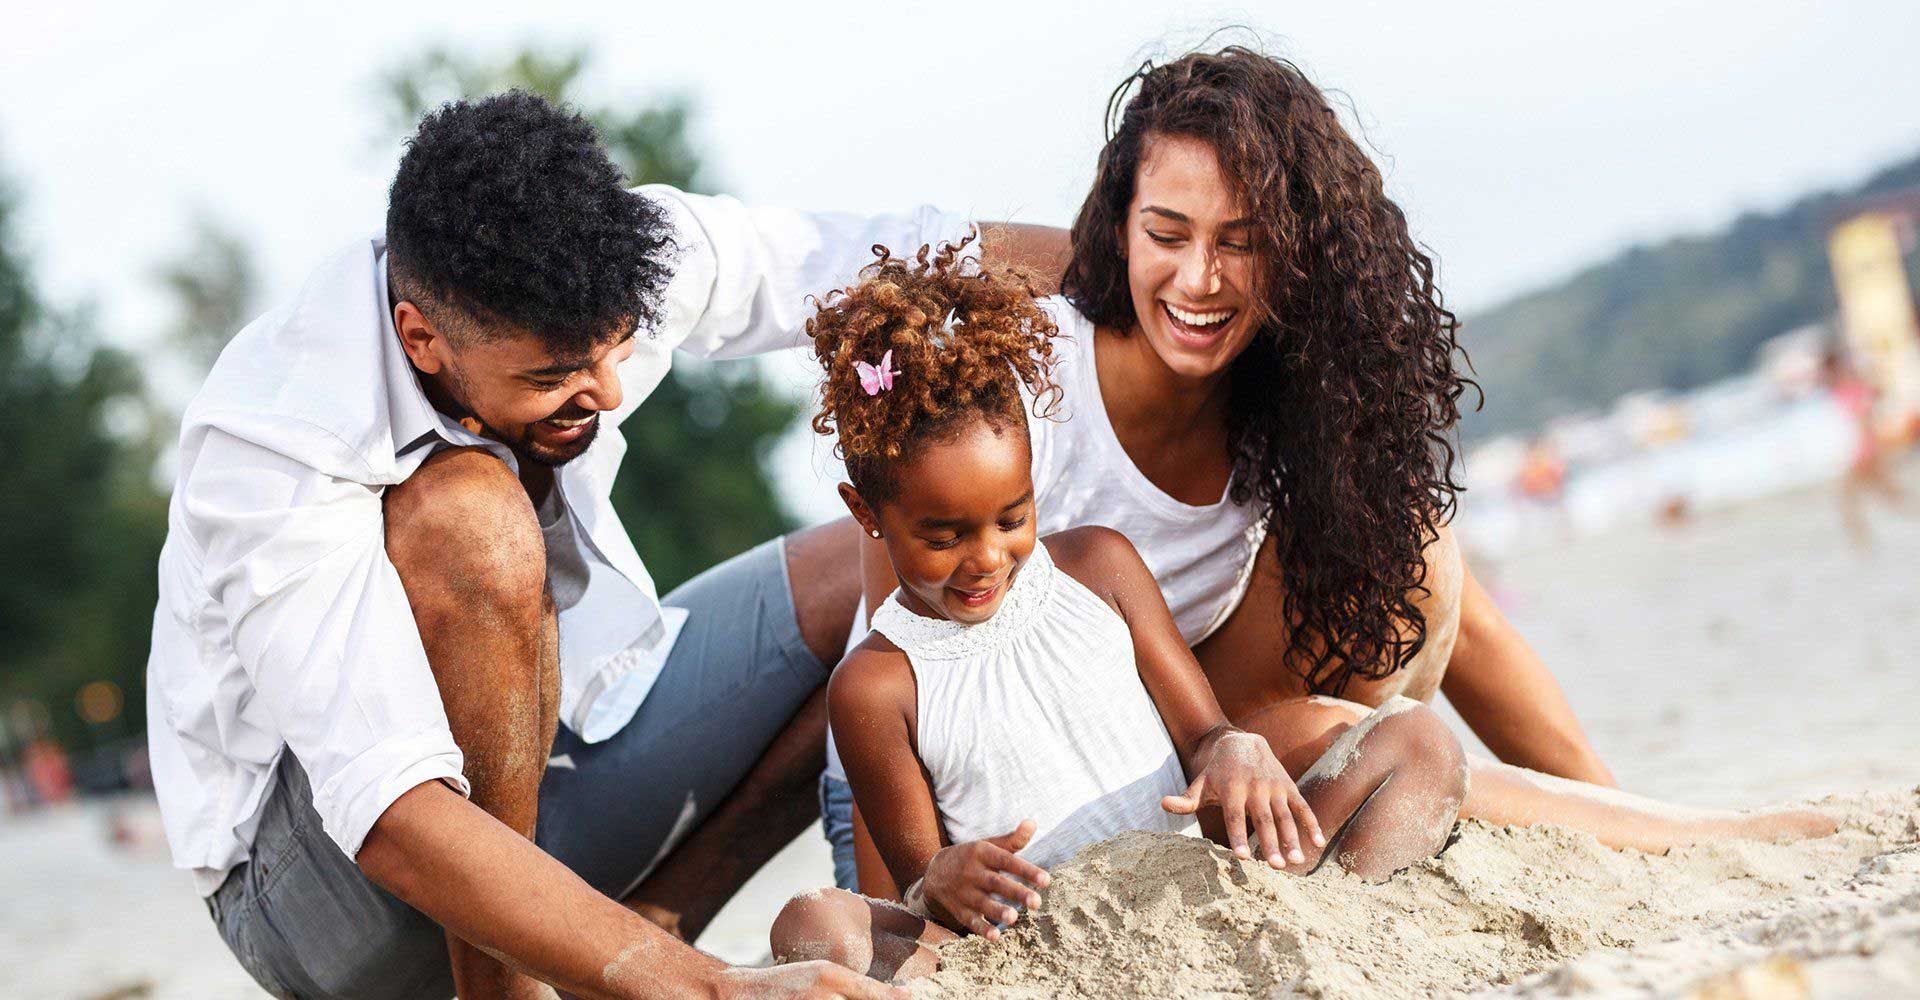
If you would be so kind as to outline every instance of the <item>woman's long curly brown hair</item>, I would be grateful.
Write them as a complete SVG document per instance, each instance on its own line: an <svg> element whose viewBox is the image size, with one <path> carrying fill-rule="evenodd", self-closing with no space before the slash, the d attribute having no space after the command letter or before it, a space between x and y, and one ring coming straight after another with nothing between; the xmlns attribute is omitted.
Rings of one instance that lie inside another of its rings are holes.
<svg viewBox="0 0 1920 1000"><path fill-rule="evenodd" d="M1192 137L1209 143L1255 224L1257 335L1228 374L1232 499L1263 505L1279 558L1291 638L1283 659L1315 692L1340 693L1353 678L1381 679L1403 667L1424 645L1428 626L1415 601L1427 578L1424 552L1457 505L1453 429L1468 380L1455 366L1457 322L1435 286L1433 261L1411 237L1402 211L1384 194L1381 173L1344 129L1324 94L1290 63L1236 45L1138 72L1116 89L1109 105L1109 132L1093 187L1072 230L1072 259L1062 281L1068 299L1093 322L1125 333L1136 325L1123 243L1138 167L1155 136ZM1113 121L1115 108L1136 83L1139 88Z"/></svg>
<svg viewBox="0 0 1920 1000"><path fill-rule="evenodd" d="M1024 387L1037 413L1048 414L1060 395L1051 375L1054 322L1034 301L1034 288L1028 276L1014 269L989 269L962 255L970 236L959 243L922 248L910 259L895 258L886 247L874 246L877 260L862 270L857 285L827 295L805 326L824 373L820 409L811 422L818 434L838 436L836 452L846 463L850 482L869 504L883 503L896 493L899 467L919 446L957 432L973 417L1026 432ZM889 350L896 375L891 389L870 395L862 386L858 365L879 366Z"/></svg>

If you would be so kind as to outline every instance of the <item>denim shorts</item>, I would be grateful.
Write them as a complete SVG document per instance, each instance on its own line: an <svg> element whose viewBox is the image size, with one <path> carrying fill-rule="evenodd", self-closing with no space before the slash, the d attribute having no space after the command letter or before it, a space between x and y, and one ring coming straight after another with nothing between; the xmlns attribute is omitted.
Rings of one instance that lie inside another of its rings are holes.
<svg viewBox="0 0 1920 1000"><path fill-rule="evenodd" d="M710 570L669 594L662 603L691 612L654 686L629 724L606 741L587 745L562 726L541 785L535 839L539 846L606 895L622 898L733 789L829 674L802 641L791 596L782 541L776 539ZM249 856L206 902L219 931L244 968L274 996L302 1000L448 998L454 993L443 928L367 879L322 831L305 772L291 752L282 753Z"/></svg>
<svg viewBox="0 0 1920 1000"><path fill-rule="evenodd" d="M823 773L818 784L823 833L832 850L835 882L839 888L853 892L858 891L853 828L853 796L848 783Z"/></svg>

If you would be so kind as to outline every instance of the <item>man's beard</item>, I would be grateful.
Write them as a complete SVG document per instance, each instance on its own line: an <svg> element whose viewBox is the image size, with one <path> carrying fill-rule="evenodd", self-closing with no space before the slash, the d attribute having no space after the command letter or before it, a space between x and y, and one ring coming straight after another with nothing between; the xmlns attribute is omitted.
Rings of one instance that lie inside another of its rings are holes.
<svg viewBox="0 0 1920 1000"><path fill-rule="evenodd" d="M600 424L600 415L596 414L581 437L559 448L548 447L537 444L534 439L534 427L539 421L526 424L518 439L512 438L480 417L468 401L470 395L464 375L457 366L450 365L447 369L448 376L447 393L464 412L466 417L481 426L480 435L504 444L519 460L550 468L558 468L583 454L596 438ZM559 410L542 421L558 416Z"/></svg>
<svg viewBox="0 0 1920 1000"><path fill-rule="evenodd" d="M579 439L557 449L540 445L534 441L534 424L527 424L520 443L508 443L509 448L521 459L550 468L558 468L583 454L596 438L600 424L599 416L595 415Z"/></svg>

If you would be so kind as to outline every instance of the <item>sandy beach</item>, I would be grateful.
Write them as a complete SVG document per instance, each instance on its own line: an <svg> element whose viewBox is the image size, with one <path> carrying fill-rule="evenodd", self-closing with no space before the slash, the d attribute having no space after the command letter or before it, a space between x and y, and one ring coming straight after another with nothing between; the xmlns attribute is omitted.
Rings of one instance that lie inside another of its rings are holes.
<svg viewBox="0 0 1920 1000"><path fill-rule="evenodd" d="M1920 992L1920 790L1825 800L1846 819L1837 836L1791 845L1732 843L1685 848L1663 856L1608 850L1589 837L1554 828L1512 829L1465 822L1446 851L1377 886L1331 870L1304 879L1238 860L1211 843L1167 834L1132 834L1092 847L1059 869L1043 903L998 944L970 938L942 950L943 970L914 989L923 997L1318 997L1383 998L1436 995L1680 995L1743 974L1780 992L1733 996L1913 995Z"/></svg>
<svg viewBox="0 0 1920 1000"><path fill-rule="evenodd" d="M1378 888L1330 873L1303 880L1242 865L1203 843L1131 837L1097 848L1059 871L1048 903L1002 945L957 944L942 974L919 989L927 996L1402 996L1457 995L1786 997L1920 996L1920 669L1920 607L1912 567L1920 548L1920 522L1879 516L1875 548L1862 553L1847 546L1830 491L1813 490L1707 514L1677 528L1637 527L1517 556L1480 572L1558 675L1601 752L1625 788L1685 804L1736 807L1814 800L1846 817L1838 837L1802 845L1735 844L1687 849L1665 857L1613 852L1563 830L1507 831L1469 822L1442 856ZM0 993L11 997L260 997L218 942L186 875L171 870L155 844L130 850L107 843L105 812L150 805L91 803L0 823ZM807 833L742 892L700 944L736 962L763 958L768 924L788 893L830 881L824 842ZM1902 479L1920 491L1920 466L1907 465Z"/></svg>

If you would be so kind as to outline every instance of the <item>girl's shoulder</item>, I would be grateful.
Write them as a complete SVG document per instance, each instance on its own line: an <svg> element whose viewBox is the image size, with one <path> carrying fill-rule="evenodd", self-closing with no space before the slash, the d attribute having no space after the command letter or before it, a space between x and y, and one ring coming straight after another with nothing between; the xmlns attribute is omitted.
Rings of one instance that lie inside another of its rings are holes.
<svg viewBox="0 0 1920 1000"><path fill-rule="evenodd" d="M1045 545L1057 568L1097 595L1112 601L1117 592L1136 590L1140 585L1156 586L1153 576L1131 541L1120 531L1100 525L1084 525L1049 534L1039 541Z"/></svg>
<svg viewBox="0 0 1920 1000"><path fill-rule="evenodd" d="M830 676L828 687L829 712L849 711L864 713L911 706L914 698L914 679L908 655L879 632L871 632L864 640L848 651Z"/></svg>

